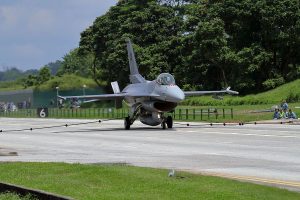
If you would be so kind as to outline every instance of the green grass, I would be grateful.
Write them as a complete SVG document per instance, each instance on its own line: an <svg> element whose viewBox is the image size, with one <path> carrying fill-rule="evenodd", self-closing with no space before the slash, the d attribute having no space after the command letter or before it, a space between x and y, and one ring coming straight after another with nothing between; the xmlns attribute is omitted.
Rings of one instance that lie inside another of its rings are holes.
<svg viewBox="0 0 300 200"><path fill-rule="evenodd" d="M226 95L223 100L217 100L213 99L209 96L191 97L186 99L181 105L200 106L228 106L245 105L249 105L272 104L279 104L284 98L289 102L300 102L300 79L291 82L283 85L272 90L267 91L262 93L252 95L240 96L232 96Z"/></svg>
<svg viewBox="0 0 300 200"><path fill-rule="evenodd" d="M23 86L21 80L17 80L15 81L0 81L0 91L8 91L21 90L25 88Z"/></svg>
<svg viewBox="0 0 300 200"><path fill-rule="evenodd" d="M86 85L88 89L89 88L95 88L98 86L97 85L93 79L81 77L73 74L69 74L68 76L67 74L60 77L56 77L58 76L52 78L48 81L41 85L35 88L38 90L44 91L51 90L55 89L58 85L60 89L61 90L70 90L75 89L82 88L83 85ZM103 85L105 84L103 83L102 83Z"/></svg>
<svg viewBox="0 0 300 200"><path fill-rule="evenodd" d="M70 75L64 75L60 77L56 76L51 78L50 80L46 82L41 85L34 87L29 87L35 89L42 91L53 90L58 86L59 86L60 90L70 90L74 89L83 88L81 87L86 84L87 88L97 88L98 86L93 79L81 77L73 74L68 74ZM0 91L8 91L21 90L25 89L23 85L22 79L18 79L20 80L12 81L7 81L1 82L0 80ZM104 86L105 84L106 86L105 82L100 83Z"/></svg>
<svg viewBox="0 0 300 200"><path fill-rule="evenodd" d="M252 200L268 199L277 200L288 199L292 200L300 199L300 194L298 193L272 187L264 186L248 183L244 183L232 180L221 178L198 175L182 172L178 172L176 177L167 177L168 171L162 169L142 168L123 165L88 165L74 164L52 163L2 163L0 166L0 181L10 183L72 197L76 199L173 199L191 199L220 200L218 199L229 200L235 199Z"/></svg>

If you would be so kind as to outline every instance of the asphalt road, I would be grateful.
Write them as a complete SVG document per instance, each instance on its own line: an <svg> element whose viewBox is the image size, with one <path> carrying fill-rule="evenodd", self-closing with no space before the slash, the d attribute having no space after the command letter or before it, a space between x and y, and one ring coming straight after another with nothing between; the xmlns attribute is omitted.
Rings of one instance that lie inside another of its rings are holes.
<svg viewBox="0 0 300 200"><path fill-rule="evenodd" d="M224 125L211 126L200 123L190 123L190 127L183 123L174 123L174 129L163 130L159 127L148 127L136 121L130 130L123 130L123 121L117 120L63 127L64 124L89 122L94 120L46 119L22 119L0 118L0 143L0 161L31 161L81 163L126 163L138 166L156 167L163 168L182 170L243 180L278 186L300 191L300 125L279 124L275 125L246 125L242 126L234 125ZM35 129L42 127L57 126L61 126L44 129ZM18 129L28 129L21 131L9 131Z"/></svg>

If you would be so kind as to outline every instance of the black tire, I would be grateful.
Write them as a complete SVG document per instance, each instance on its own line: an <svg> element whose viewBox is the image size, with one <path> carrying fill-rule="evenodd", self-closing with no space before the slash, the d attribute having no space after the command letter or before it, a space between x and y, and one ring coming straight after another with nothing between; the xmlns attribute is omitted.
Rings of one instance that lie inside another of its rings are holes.
<svg viewBox="0 0 300 200"><path fill-rule="evenodd" d="M129 117L126 117L124 120L124 127L127 131L128 130L130 129L130 125L131 125Z"/></svg>
<svg viewBox="0 0 300 200"><path fill-rule="evenodd" d="M172 128L173 126L173 120L171 116L168 116L166 120L167 126L168 128Z"/></svg>
<svg viewBox="0 0 300 200"><path fill-rule="evenodd" d="M164 121L161 123L162 129L166 129L166 122Z"/></svg>

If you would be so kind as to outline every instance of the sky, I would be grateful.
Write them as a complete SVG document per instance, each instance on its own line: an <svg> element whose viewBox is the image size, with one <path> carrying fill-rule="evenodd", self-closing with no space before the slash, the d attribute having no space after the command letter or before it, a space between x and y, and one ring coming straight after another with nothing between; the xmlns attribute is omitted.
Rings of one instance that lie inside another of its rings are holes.
<svg viewBox="0 0 300 200"><path fill-rule="evenodd" d="M71 50L79 46L80 33L90 26L97 17L106 13L110 7L116 4L118 0L0 0L0 71L10 68L15 67L22 70L33 69L37 69L49 63L59 60Z"/></svg>

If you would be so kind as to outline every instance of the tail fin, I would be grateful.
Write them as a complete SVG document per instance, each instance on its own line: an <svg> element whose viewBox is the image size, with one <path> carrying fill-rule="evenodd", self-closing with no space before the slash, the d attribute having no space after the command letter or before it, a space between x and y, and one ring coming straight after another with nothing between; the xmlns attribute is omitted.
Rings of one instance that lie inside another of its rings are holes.
<svg viewBox="0 0 300 200"><path fill-rule="evenodd" d="M131 41L129 38L125 41L127 42L127 47L128 55L130 70L130 79L131 83L139 83L146 82L146 81L139 73L138 68L135 57Z"/></svg>
<svg viewBox="0 0 300 200"><path fill-rule="evenodd" d="M137 63L136 62L135 55L133 49L132 44L130 39L127 39L127 46L128 56L130 68L130 75L132 75L139 74L138 69Z"/></svg>

